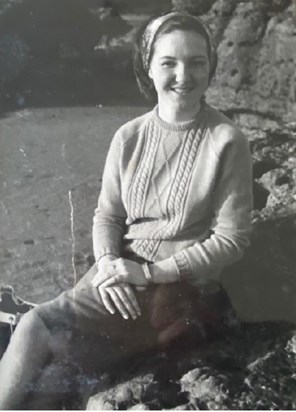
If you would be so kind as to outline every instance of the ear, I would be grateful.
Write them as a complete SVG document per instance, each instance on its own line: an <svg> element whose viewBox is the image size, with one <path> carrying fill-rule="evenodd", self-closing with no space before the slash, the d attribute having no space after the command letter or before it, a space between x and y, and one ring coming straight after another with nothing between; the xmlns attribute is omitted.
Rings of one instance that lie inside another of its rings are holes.
<svg viewBox="0 0 296 412"><path fill-rule="evenodd" d="M153 80L153 74L152 76L151 68L149 68L148 75L151 80Z"/></svg>

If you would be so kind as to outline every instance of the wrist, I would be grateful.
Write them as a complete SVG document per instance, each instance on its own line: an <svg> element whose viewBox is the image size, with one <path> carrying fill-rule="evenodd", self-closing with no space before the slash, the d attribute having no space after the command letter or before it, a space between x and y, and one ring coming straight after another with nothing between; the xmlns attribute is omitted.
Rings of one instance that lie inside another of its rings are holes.
<svg viewBox="0 0 296 412"><path fill-rule="evenodd" d="M96 263L97 268L99 269L99 265L100 266L111 261L113 261L119 258L117 255L110 253L103 255L98 258L95 263Z"/></svg>

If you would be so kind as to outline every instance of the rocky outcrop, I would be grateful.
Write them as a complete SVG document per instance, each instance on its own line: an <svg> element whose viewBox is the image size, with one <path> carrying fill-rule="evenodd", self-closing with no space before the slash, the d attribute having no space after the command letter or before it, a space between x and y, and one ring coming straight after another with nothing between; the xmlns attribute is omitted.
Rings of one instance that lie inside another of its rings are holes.
<svg viewBox="0 0 296 412"><path fill-rule="evenodd" d="M211 0L207 1L203 0L172 0L172 8L177 11L181 10L181 11L185 9L188 12L198 16L202 15L206 13L210 10L212 6L215 2L215 0Z"/></svg>
<svg viewBox="0 0 296 412"><path fill-rule="evenodd" d="M208 94L209 100L220 108L259 112L268 116L278 118L292 119L294 115L296 98L295 91L295 51L296 47L294 5L285 9L268 7L260 2L239 2L235 7L228 5L228 16L225 17L225 6L222 1L215 4L206 18L212 27L216 26L217 14L222 13L224 20L224 24L218 24L217 36L219 61L216 75ZM286 6L288 2L283 2L282 8ZM218 4L220 8L216 14Z"/></svg>
<svg viewBox="0 0 296 412"><path fill-rule="evenodd" d="M296 359L295 354L295 336L291 325L280 323L262 323L260 324L242 324L220 340L194 351L180 348L176 351L147 356L134 362L130 361L123 367L118 380L118 370L111 372L105 378L105 387L96 395L89 399L87 410L120 410L124 409L147 410L151 409L188 410L214 410L295 409L296 401L294 390L295 384Z"/></svg>

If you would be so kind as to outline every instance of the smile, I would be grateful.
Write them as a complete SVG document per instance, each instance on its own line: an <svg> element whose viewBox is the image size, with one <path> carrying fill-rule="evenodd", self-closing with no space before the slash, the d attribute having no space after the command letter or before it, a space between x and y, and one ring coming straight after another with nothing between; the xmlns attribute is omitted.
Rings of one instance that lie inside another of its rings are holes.
<svg viewBox="0 0 296 412"><path fill-rule="evenodd" d="M193 89L193 87L185 86L187 87L183 86L179 86L177 87L173 87L172 90L176 93L182 95L186 95L190 93Z"/></svg>

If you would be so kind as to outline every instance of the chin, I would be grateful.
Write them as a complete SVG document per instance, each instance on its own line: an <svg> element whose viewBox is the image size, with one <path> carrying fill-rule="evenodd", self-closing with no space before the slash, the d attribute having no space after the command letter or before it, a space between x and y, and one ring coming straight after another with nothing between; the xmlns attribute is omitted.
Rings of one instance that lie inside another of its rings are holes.
<svg viewBox="0 0 296 412"><path fill-rule="evenodd" d="M191 96L183 96L179 98L176 99L176 103L180 108L181 109L189 109L194 107L195 105L196 107L200 104L201 96L198 96L195 95Z"/></svg>

